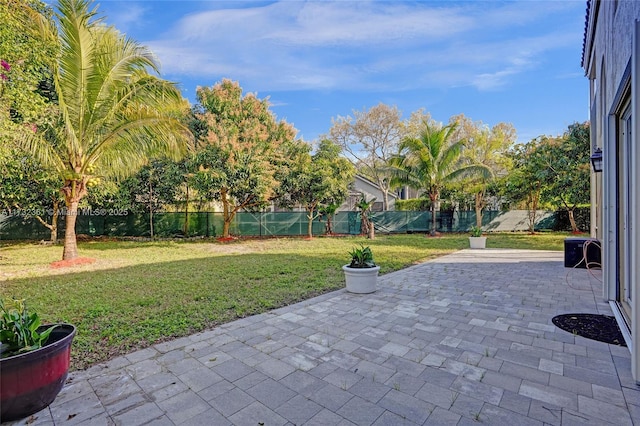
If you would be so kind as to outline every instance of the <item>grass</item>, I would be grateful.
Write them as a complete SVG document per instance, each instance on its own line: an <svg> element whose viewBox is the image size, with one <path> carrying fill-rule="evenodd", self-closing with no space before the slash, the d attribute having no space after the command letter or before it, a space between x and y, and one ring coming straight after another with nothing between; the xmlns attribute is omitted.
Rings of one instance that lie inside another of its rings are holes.
<svg viewBox="0 0 640 426"><path fill-rule="evenodd" d="M299 239L291 238L256 240L240 240L225 244L212 241L160 241L152 242L98 241L79 243L80 256L97 259L92 264L63 269L52 269L49 263L61 259L61 247L22 243L6 245L0 249L0 290L3 297L25 298L32 309L37 310L45 322L69 322L77 326L78 330L72 353L72 369L82 369L96 363L158 342L204 330L235 319L267 311L344 287L344 279L340 266L348 262L348 251L362 243L371 247L382 274L468 247L467 235L458 234L432 238L415 235L378 236L374 241L359 237ZM491 248L520 248L562 250L565 234L500 234L490 235L487 246Z"/></svg>

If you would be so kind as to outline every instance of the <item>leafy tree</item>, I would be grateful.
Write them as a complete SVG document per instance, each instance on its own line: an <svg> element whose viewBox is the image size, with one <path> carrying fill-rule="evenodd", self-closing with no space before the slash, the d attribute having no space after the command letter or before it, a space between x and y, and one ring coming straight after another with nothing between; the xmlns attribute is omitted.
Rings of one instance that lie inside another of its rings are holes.
<svg viewBox="0 0 640 426"><path fill-rule="evenodd" d="M158 71L158 65L150 51L97 19L95 10L89 11L90 3L84 0L60 0L58 5L59 37L62 51L52 74L60 110L59 120L48 125L44 132L39 131L22 140L22 145L37 156L45 165L54 168L64 180L61 190L65 200L67 212L63 259L72 259L78 257L75 227L79 201L88 193L88 182L99 174L106 177L126 177L140 168L151 157L164 154L176 158L185 152L190 134L179 118L186 106L176 86L149 73ZM48 131L51 137L41 137Z"/></svg>
<svg viewBox="0 0 640 426"><path fill-rule="evenodd" d="M13 149L6 151L10 154L0 163L0 208L10 215L19 215L23 217L33 217L50 231L50 241L55 244L57 240L57 223L63 201L59 192L60 178L56 173L47 170L35 161L33 157L17 150ZM47 222L50 217L51 223Z"/></svg>
<svg viewBox="0 0 640 426"><path fill-rule="evenodd" d="M432 220L431 236L436 235L436 207L439 201L441 192L446 184L460 178L474 174L481 174L485 176L490 176L490 170L486 166L479 164L462 164L460 159L464 145L463 140L452 140L456 126L452 124L446 126L434 125L425 121L419 138L408 137L403 140L399 147L399 153L390 162L395 174L393 180L394 185L401 185L405 184L416 189L424 191L428 195L431 202Z"/></svg>
<svg viewBox="0 0 640 426"><path fill-rule="evenodd" d="M253 94L242 95L242 89L238 83L226 79L210 88L202 87L197 90L197 98L203 110L195 115L201 121L197 125L203 135L199 143L204 146L195 155L193 165L194 169L193 184L201 197L217 200L222 203L224 220L222 238L229 237L230 224L239 210L257 210L267 205L274 196L278 185L274 175L284 161L282 153L284 148L294 139L296 131L292 126L284 121L278 121L270 110L268 100L260 100ZM202 130L206 125L206 133Z"/></svg>
<svg viewBox="0 0 640 426"><path fill-rule="evenodd" d="M391 189L388 162L397 151L398 145L405 135L406 130L399 111L397 107L392 107L381 103L367 110L359 111L353 111L353 116L342 117L332 120L332 126L329 132L329 139L341 146L348 155L350 159L362 174L376 183L384 194L383 203L384 211L388 209L389 203L388 194Z"/></svg>
<svg viewBox="0 0 640 426"><path fill-rule="evenodd" d="M485 166L492 172L488 174L476 174L464 180L461 185L467 193L473 194L476 217L476 227L482 227L482 213L487 204L487 192L497 176L505 176L510 168L510 160L506 154L511 146L516 142L516 132L512 124L500 123L490 128L481 122L474 122L462 114L461 114L450 119L451 124L456 123L456 131L453 139L461 139L466 142L462 154L463 161L468 164L480 164Z"/></svg>
<svg viewBox="0 0 640 426"><path fill-rule="evenodd" d="M502 194L507 202L512 203L523 203L528 212L528 225L530 234L535 232L535 224L538 218L538 211L541 200L541 195L546 177L545 160L541 155L541 151L536 148L545 140L545 137L540 137L531 141L526 144L516 144L508 154L513 162L513 169L506 177L502 178L500 185Z"/></svg>
<svg viewBox="0 0 640 426"><path fill-rule="evenodd" d="M320 209L324 206L328 208L327 212L334 212L336 208L326 206L338 206L347 198L349 186L355 174L355 167L345 158L340 156L340 147L328 139L324 139L320 143L316 152L311 156L310 151L311 147L306 144L300 146L295 160L289 165L288 172L283 176L280 191L282 195L278 199L280 205L291 207L298 204L304 206L307 212L308 224L308 237L312 238L312 221L321 215ZM329 225L328 232L332 231Z"/></svg>
<svg viewBox="0 0 640 426"><path fill-rule="evenodd" d="M27 153L17 149L16 140L32 132L49 120L56 110L56 97L52 85L51 69L58 54L59 46L57 39L51 31L53 27L52 10L39 0L5 0L0 3L0 14L2 21L0 28L0 137L3 141L0 145L0 203L7 211L18 209L21 215L34 217L51 232L51 241L55 243L57 236L57 219L60 212L59 178ZM48 212L52 217L52 223L47 222Z"/></svg>
<svg viewBox="0 0 640 426"><path fill-rule="evenodd" d="M578 205L590 203L590 134L589 123L572 123L562 137L543 139L537 149L544 162L544 183L541 194L542 200L551 203L557 208L567 211L573 233L580 231L576 223L574 212Z"/></svg>
<svg viewBox="0 0 640 426"><path fill-rule="evenodd" d="M181 190L181 186L185 179L184 175L184 171L179 163L166 159L161 160L155 160L140 169L135 175L130 177L123 181L120 187L121 196L128 201L128 206L131 211L138 212L144 212L149 214L150 236L154 239L154 214L162 210L165 206L175 204Z"/></svg>
<svg viewBox="0 0 640 426"><path fill-rule="evenodd" d="M2 19L0 31L0 135L5 145L23 133L29 131L45 119L46 111L53 106L50 102L52 97L51 73L59 48L58 41L51 29L53 29L52 10L40 0L2 0L0 4L0 15Z"/></svg>

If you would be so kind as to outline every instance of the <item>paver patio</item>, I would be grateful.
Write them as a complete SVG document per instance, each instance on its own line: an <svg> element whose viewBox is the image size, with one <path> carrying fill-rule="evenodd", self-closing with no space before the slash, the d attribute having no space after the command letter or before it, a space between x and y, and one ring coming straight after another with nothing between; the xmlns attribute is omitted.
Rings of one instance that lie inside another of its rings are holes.
<svg viewBox="0 0 640 426"><path fill-rule="evenodd" d="M640 424L640 387L631 379L629 351L625 348L586 339L556 328L550 319L561 313L594 313L612 315L608 304L603 301L599 276L582 269L564 268L562 252L510 250L465 250L380 277L378 292L366 296L337 291L264 314L238 320L209 331L167 342L73 373L55 402L48 408L15 424L46 425L381 425L509 425Z"/></svg>

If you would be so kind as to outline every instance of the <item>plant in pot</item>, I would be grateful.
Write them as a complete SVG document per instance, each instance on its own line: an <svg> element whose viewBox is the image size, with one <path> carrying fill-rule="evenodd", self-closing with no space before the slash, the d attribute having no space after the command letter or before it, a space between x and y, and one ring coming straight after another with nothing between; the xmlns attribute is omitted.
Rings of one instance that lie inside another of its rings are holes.
<svg viewBox="0 0 640 426"><path fill-rule="evenodd" d="M350 263L342 267L345 274L346 286L346 290L350 292L362 294L376 292L377 277L380 267L376 265L373 258L373 254L370 247L361 245L360 248L356 247L349 252L351 259Z"/></svg>
<svg viewBox="0 0 640 426"><path fill-rule="evenodd" d="M71 344L77 329L71 324L42 325L37 312L30 313L24 300L16 300L4 301L0 298L0 422L21 419L39 411L52 403L63 386L69 370Z"/></svg>
<svg viewBox="0 0 640 426"><path fill-rule="evenodd" d="M483 231L482 228L477 226L473 226L470 231L470 235L469 240L470 244L470 248L475 249L482 249L486 248L486 237L481 235Z"/></svg>

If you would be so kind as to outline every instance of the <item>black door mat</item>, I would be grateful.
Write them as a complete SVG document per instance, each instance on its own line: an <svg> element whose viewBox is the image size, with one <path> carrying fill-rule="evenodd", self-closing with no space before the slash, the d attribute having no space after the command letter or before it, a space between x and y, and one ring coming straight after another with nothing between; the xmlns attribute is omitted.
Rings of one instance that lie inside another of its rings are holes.
<svg viewBox="0 0 640 426"><path fill-rule="evenodd" d="M553 317L552 321L556 326L568 332L587 338L610 344L622 346L626 346L624 338L614 317L610 316L594 314L564 314Z"/></svg>

